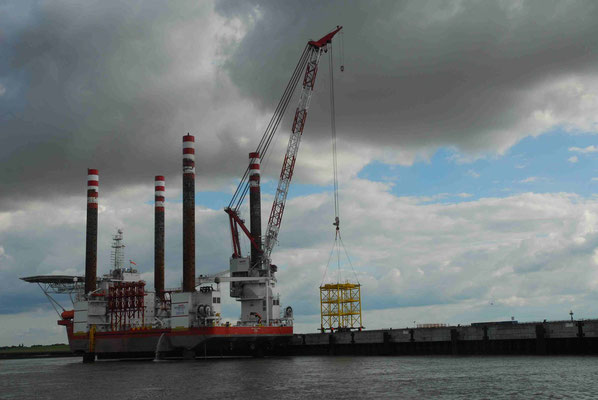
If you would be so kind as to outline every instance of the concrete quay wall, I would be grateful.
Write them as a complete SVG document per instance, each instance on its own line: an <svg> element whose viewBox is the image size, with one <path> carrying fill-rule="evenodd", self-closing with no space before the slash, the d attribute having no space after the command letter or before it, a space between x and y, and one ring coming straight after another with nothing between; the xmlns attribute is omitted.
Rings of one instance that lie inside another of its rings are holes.
<svg viewBox="0 0 598 400"><path fill-rule="evenodd" d="M375 355L400 355L451 354L455 355L484 354L598 354L598 319L593 320L516 323L504 322L430 328L411 328L304 334L294 334L285 350L290 355L352 354Z"/></svg>

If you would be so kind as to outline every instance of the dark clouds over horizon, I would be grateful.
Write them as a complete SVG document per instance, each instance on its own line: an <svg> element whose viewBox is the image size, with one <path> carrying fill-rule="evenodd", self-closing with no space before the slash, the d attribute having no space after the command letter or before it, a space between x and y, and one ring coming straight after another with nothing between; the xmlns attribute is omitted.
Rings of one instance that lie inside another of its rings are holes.
<svg viewBox="0 0 598 400"><path fill-rule="evenodd" d="M61 1L5 3L0 69L0 115L1 209L15 209L22 200L78 194L87 166L101 169L103 189L111 190L152 179L159 172L178 181L180 136L189 130L198 136L198 169L202 171L200 187L219 188L237 178L244 165L247 152L255 146L307 39L319 37L338 24L344 25L345 73L337 73L337 118L344 140L375 149L385 148L410 154L388 158L388 162L410 163L418 153L427 154L442 145L460 149L465 156L502 152L526 135L537 135L560 123L571 129L597 129L584 113L581 100L598 82L598 5L594 2L486 2L466 1L444 2L244 2L223 0L218 2L122 3L91 2L77 6ZM306 132L312 144L328 139L327 62L324 58Z"/></svg>

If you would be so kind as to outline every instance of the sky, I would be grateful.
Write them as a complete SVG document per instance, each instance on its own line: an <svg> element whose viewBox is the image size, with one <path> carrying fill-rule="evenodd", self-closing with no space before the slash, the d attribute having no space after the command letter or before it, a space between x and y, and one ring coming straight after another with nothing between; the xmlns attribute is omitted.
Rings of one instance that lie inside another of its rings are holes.
<svg viewBox="0 0 598 400"><path fill-rule="evenodd" d="M196 136L197 273L208 274L227 269L231 249L225 207L245 169L249 152L255 149L308 39L318 39L339 24L344 28L322 59L273 262L279 266L278 283L282 305L293 305L297 332L314 332L319 326L319 286L323 282L348 279L362 283L363 324L368 329L411 326L417 323L464 324L477 321L563 319L596 317L598 278L598 28L598 3L591 1L269 1L245 0L89 2L8 0L0 4L0 345L66 342L66 335L40 289L17 278L42 274L82 274L84 269L86 168L100 169L98 273L108 272L111 234L122 227L127 245L125 258L134 260L150 288L153 284L153 177L166 176L166 287L178 287L182 276L181 137L188 132ZM293 99L267 159L263 160L262 217L267 221L291 125ZM334 216L329 93L330 79L335 87L341 231L347 255L329 261L334 241ZM224 318L233 321L239 317L239 305L223 297ZM332 79L328 68L331 57L335 73Z"/></svg>

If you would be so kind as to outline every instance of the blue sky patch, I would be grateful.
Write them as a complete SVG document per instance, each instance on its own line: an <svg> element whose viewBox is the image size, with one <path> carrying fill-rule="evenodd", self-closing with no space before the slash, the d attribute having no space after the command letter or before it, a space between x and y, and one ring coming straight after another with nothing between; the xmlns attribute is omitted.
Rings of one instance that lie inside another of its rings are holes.
<svg viewBox="0 0 598 400"><path fill-rule="evenodd" d="M359 178L373 181L393 183L392 193L398 196L407 196L430 197L430 201L441 202L457 202L473 200L485 197L502 197L525 192L545 193L550 192L569 192L591 197L598 187L598 148L592 148L598 142L593 135L574 135L558 130L535 138L531 137L526 138L510 149L505 155L480 159L469 163L458 163L459 155L454 149L440 148L428 162L418 162L411 166L390 165L379 162L370 163L358 173Z"/></svg>

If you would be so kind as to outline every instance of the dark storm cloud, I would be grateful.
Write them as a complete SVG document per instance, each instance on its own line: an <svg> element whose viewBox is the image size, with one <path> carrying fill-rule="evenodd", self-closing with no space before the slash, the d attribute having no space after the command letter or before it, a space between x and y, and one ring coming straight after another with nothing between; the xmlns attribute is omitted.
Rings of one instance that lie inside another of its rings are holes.
<svg viewBox="0 0 598 400"><path fill-rule="evenodd" d="M21 25L11 25L11 30L4 38L0 66L0 82L7 91L0 99L1 146L0 151L2 193L0 197L0 209L10 209L21 200L82 192L85 183L86 167L100 168L102 189L111 190L122 184L152 183L155 173L176 176L180 168L180 136L190 131L198 136L199 148L206 133L213 132L208 121L205 127L199 122L215 118L215 110L224 109L230 96L211 75L207 84L197 59L211 61L217 54L210 53L214 34L207 31L213 10L211 4L191 2L164 3L126 2L116 5L110 2L87 2L79 5L59 1L29 4ZM226 165L218 165L218 159L238 152L235 140L226 140L237 130L222 122L216 135L221 139L212 152L203 148L198 159L198 170L213 172L213 180L227 172Z"/></svg>
<svg viewBox="0 0 598 400"><path fill-rule="evenodd" d="M575 74L598 74L598 3L590 1L402 1L333 2L309 1L297 2L224 0L216 9L227 17L238 17L254 25L235 51L228 65L231 75L244 92L268 106L281 92L281 83L288 79L290 67L298 59L298 51L309 37L316 39L338 24L345 26L344 48L346 69L343 74L336 72L337 127L344 137L376 144L416 148L450 145L470 152L503 150L524 135L537 132L516 132L526 128L522 122L538 107L550 108L556 98L535 98L530 105L529 94L537 87L560 77ZM329 129L327 113L312 113L308 122L310 131ZM312 108L328 108L325 89L321 95L314 96ZM327 68L320 68L320 79L326 80ZM505 132L513 131L508 139L501 136Z"/></svg>
<svg viewBox="0 0 598 400"><path fill-rule="evenodd" d="M80 193L85 184L85 167L100 168L103 191L122 185L150 181L157 172L178 180L180 136L189 130L199 136L198 167L202 177L221 183L239 175L247 154L261 134L255 123L267 121L252 109L251 103L260 104L266 116L275 105L307 39L319 37L338 24L345 25L345 73L337 76L336 93L339 131L344 141L366 141L370 147L388 146L416 150L451 145L470 152L503 150L523 135L521 122L545 100L549 107L559 94L530 103L529 96L539 85L569 74L595 75L598 40L598 5L594 2L446 2L318 2L280 2L220 1L214 6L209 2L137 3L88 2L81 5L57 1L37 3L16 2L4 7L4 21L12 14L20 17L3 24L0 60L0 163L0 210L11 209L25 199ZM328 130L327 70L324 59L308 125L313 140ZM239 18L247 32L239 43L222 33L222 26L213 24L218 17L233 24ZM246 98L240 98L217 63L221 63ZM252 139L243 144L240 134ZM209 73L198 71L211 66Z"/></svg>

